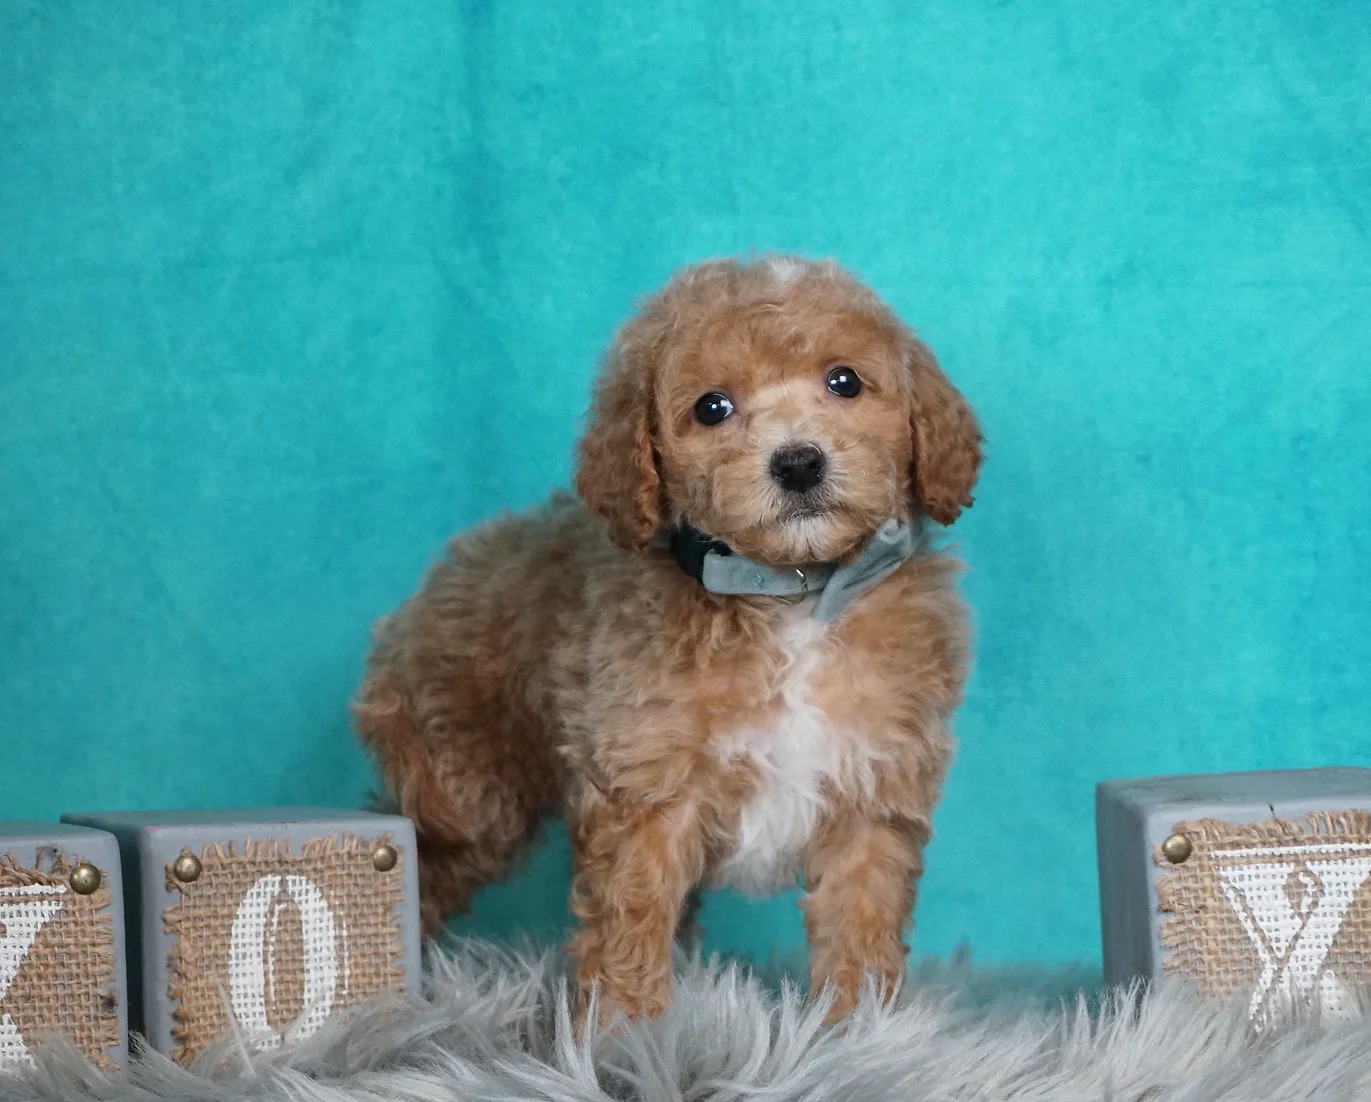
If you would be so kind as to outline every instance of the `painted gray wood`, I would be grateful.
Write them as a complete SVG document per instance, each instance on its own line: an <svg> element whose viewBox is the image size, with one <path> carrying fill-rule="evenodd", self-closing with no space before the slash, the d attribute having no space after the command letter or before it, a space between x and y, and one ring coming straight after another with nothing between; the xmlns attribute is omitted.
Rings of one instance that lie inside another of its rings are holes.
<svg viewBox="0 0 1371 1102"><path fill-rule="evenodd" d="M333 808L277 808L74 813L63 815L62 821L106 830L118 839L123 861L126 898L137 903L129 908L127 934L129 973L135 978L129 1012L130 1030L143 1035L154 1049L169 1054L173 1051L173 1003L169 996L171 938L161 920L166 907L176 902L176 892L166 887L165 869L187 846L197 852L210 843L240 845L252 839L285 839L297 850L306 841L342 832L370 837L386 833L403 858L404 896L402 915L405 990L418 992L421 980L417 861L413 823L405 817Z"/></svg>
<svg viewBox="0 0 1371 1102"><path fill-rule="evenodd" d="M125 950L125 901L119 847L115 838L107 832L78 826L30 820L0 821L0 855L13 854L20 866L51 873L59 856L72 865L85 861L100 870L103 885L110 890L109 918L115 961L115 978L111 993L115 1001L119 1024L119 1041L107 1051L111 1060L122 1067L127 1056L128 1008L128 974Z"/></svg>
<svg viewBox="0 0 1371 1102"><path fill-rule="evenodd" d="M1109 984L1125 984L1135 978L1149 979L1161 976L1164 957L1158 938L1165 916L1158 909L1157 884L1167 870L1153 866L1153 849L1168 837L1179 822L1209 818L1243 824L1261 822L1274 816L1296 820L1318 811L1371 810L1371 768L1340 767L1292 771L1265 771L1148 777L1101 782L1096 788L1096 829L1104 977Z"/></svg>

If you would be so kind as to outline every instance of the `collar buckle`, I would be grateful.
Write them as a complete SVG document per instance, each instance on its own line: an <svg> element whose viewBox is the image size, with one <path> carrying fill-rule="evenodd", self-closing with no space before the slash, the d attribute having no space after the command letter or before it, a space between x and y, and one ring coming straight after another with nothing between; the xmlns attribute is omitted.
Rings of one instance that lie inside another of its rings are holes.
<svg viewBox="0 0 1371 1102"><path fill-rule="evenodd" d="M779 596L776 598L789 605L799 604L810 595L809 580L805 572L798 568L794 568L794 573L798 576L800 584L800 593L789 597Z"/></svg>

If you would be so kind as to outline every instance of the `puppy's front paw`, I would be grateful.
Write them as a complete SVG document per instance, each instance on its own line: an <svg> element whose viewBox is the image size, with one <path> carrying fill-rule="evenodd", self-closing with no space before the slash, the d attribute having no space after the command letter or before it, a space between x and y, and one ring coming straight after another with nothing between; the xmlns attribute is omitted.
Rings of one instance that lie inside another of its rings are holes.
<svg viewBox="0 0 1371 1102"><path fill-rule="evenodd" d="M845 969L829 978L825 986L813 990L812 997L817 998L825 992L831 992L833 1001L824 1018L824 1026L834 1026L848 1019L856 1008L868 984L874 985L878 999L883 1003L888 1003L893 997L902 979L902 973L898 970L870 970L859 968Z"/></svg>
<svg viewBox="0 0 1371 1102"><path fill-rule="evenodd" d="M638 1019L655 1017L664 1012L669 1002L670 992L669 982L651 984L641 990L607 983L602 975L592 981L578 981L573 1018L578 1034L583 1035L588 1029L618 1032L625 1023ZM593 1022L591 1015L592 1007L594 1011Z"/></svg>

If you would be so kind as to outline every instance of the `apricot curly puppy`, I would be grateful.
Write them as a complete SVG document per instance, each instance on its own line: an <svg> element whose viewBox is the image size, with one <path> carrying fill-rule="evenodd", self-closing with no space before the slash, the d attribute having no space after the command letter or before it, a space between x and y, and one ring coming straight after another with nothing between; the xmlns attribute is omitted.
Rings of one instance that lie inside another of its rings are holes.
<svg viewBox="0 0 1371 1102"><path fill-rule="evenodd" d="M681 271L618 332L599 378L589 427L579 447L578 500L560 496L532 515L501 519L455 540L414 597L381 624L354 711L394 800L419 830L423 920L429 932L466 906L479 886L505 873L546 815L565 814L575 849L573 954L583 997L598 986L601 1017L659 1013L670 999L672 938L687 894L700 883L774 892L802 877L814 991L835 987L834 1019L850 1011L868 971L889 984L902 974L921 854L954 744L947 724L961 697L968 657L967 615L955 589L957 562L928 544L924 518L949 525L969 503L980 463L980 432L971 411L920 342L875 295L835 265L774 256L754 263L710 262Z"/></svg>

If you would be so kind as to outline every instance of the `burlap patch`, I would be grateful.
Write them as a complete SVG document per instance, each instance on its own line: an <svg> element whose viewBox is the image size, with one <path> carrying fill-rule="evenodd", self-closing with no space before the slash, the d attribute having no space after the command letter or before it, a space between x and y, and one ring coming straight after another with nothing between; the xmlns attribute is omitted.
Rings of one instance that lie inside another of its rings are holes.
<svg viewBox="0 0 1371 1102"><path fill-rule="evenodd" d="M174 1059L185 1065L210 1045L234 1032L253 1046L270 1047L311 1034L333 1012L400 985L403 979L403 941L400 917L404 888L404 853L395 867L383 873L373 868L372 848L389 840L341 835L310 840L296 853L277 839L251 840L241 847L210 844L194 855L203 863L199 878L187 884L177 880L167 865L166 886L181 897L164 912L164 927L171 936L169 997L173 1002Z"/></svg>
<svg viewBox="0 0 1371 1102"><path fill-rule="evenodd" d="M1157 847L1153 862L1167 871L1159 881L1159 910L1171 916L1162 923L1161 944L1168 952L1163 964L1164 974L1193 980L1203 994L1217 998L1248 997L1253 1024L1263 1027L1277 1023L1298 1006L1317 1006L1323 1013L1346 1018L1360 1012L1360 992L1371 982L1371 813L1352 811L1311 815L1303 822L1273 818L1252 825L1209 820L1177 823L1173 831L1189 838L1194 851L1182 865L1171 865Z"/></svg>
<svg viewBox="0 0 1371 1102"><path fill-rule="evenodd" d="M22 866L11 852L0 859L0 977L9 981L0 1002L0 1065L30 1060L28 1053L46 1039L61 1036L69 1039L94 1064L107 1069L114 1065L108 1050L121 1041L116 993L117 961L106 869L102 870L103 885L89 896L76 893L66 881L74 863L59 855L47 863L36 859L33 866Z"/></svg>

